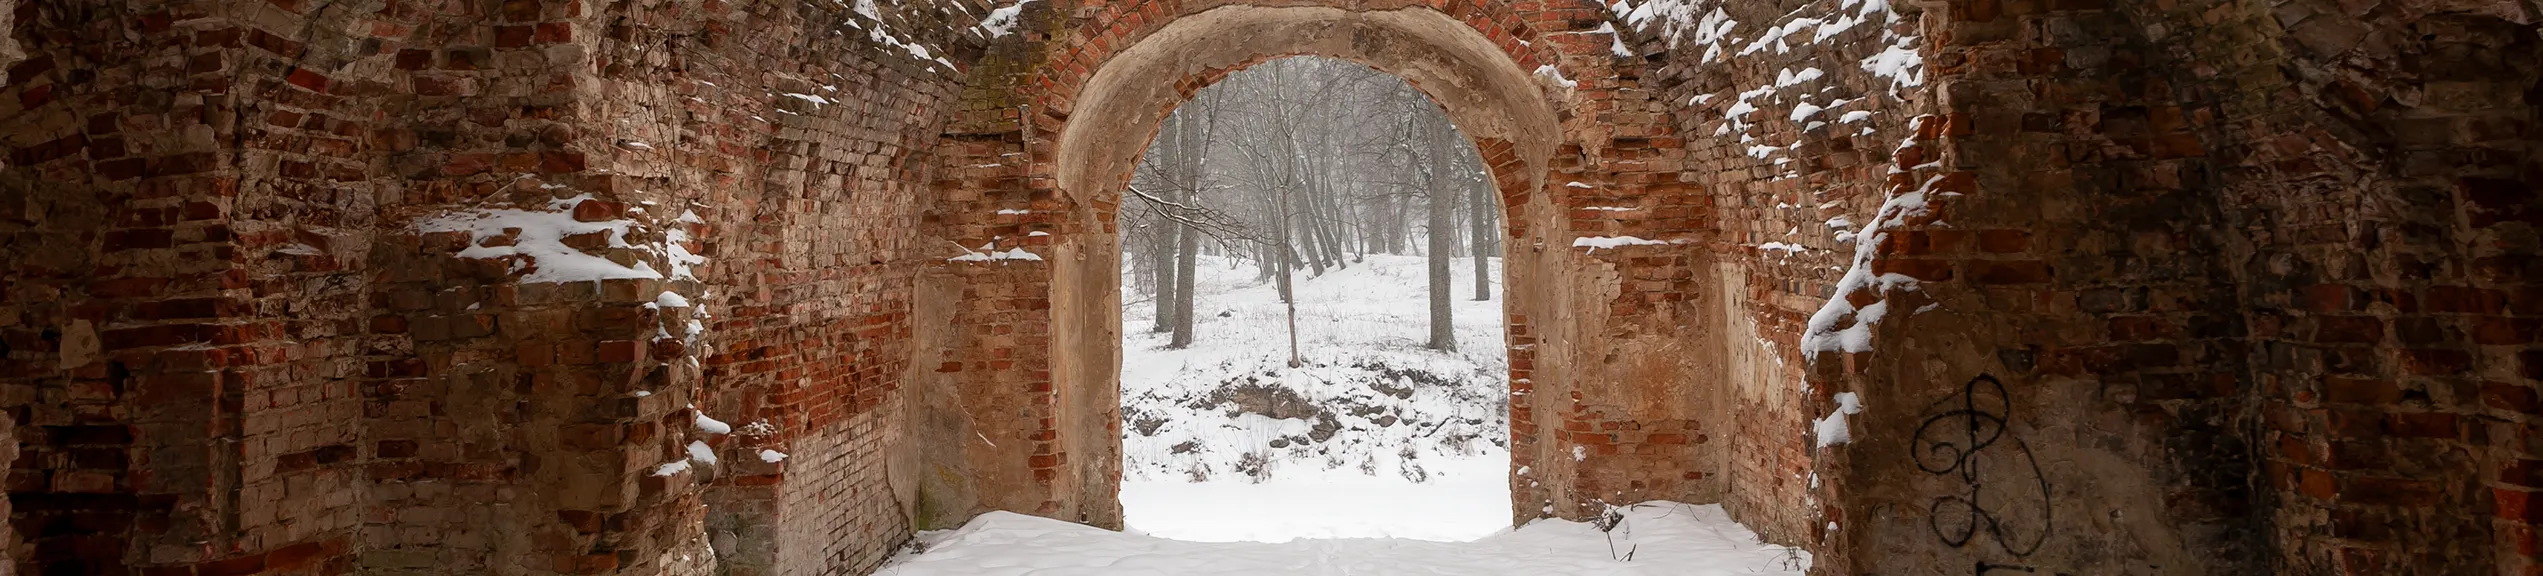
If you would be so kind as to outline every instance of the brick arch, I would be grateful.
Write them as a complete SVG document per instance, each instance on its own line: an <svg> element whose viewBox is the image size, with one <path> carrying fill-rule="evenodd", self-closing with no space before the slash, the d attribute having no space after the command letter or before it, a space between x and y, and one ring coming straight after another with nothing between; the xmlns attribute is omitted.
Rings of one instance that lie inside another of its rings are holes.
<svg viewBox="0 0 2543 576"><path fill-rule="evenodd" d="M1165 116L1196 89L1251 64L1285 56L1316 55L1356 61L1410 80L1442 106L1495 170L1512 239L1528 241L1529 213L1549 213L1547 206L1528 207L1527 200L1547 179L1544 169L1562 136L1551 105L1529 73L1459 21L1425 9L1357 12L1325 7L1270 8L1229 5L1179 19L1121 51L1087 78L1072 99L1075 110L1056 138L1052 183L1069 207L1069 230L1056 245L1050 300L1054 343L1053 386L1061 397L1054 432L1063 439L1078 436L1073 454L1093 457L1078 463L1086 501L1111 501L1119 479L1119 241L1115 224L1118 196ZM1505 259L1505 309L1521 318L1543 294L1534 279L1546 276L1539 260Z"/></svg>
<svg viewBox="0 0 2543 576"><path fill-rule="evenodd" d="M1355 62L1403 78L1440 105L1483 155L1500 160L1487 162L1502 185L1508 222L1526 223L1525 201L1563 137L1554 108L1531 73L1458 22L1424 9L1357 13L1333 8L1228 6L1189 16L1159 30L1089 75L1076 95L1041 97L1051 109L1084 111L1066 116L1055 142L1054 185L1068 200L1097 209L1097 220L1107 226L1137 159L1169 113L1196 92L1256 63L1292 56L1322 56ZM1227 37L1269 37L1269 42L1227 43Z"/></svg>
<svg viewBox="0 0 2543 576"><path fill-rule="evenodd" d="M1039 68L1026 83L1035 94L1032 102L1040 109L1074 113L1073 103L1094 73L1126 50L1181 19L1227 7L1260 8L1325 8L1334 3L1291 0L1260 2L1137 0L1106 3L1080 27L1071 31L1053 48L1051 61ZM1359 12L1421 10L1449 17L1475 33L1526 71L1551 64L1570 73L1557 50L1545 40L1531 19L1545 20L1546 14L1524 14L1500 0L1382 0L1358 3L1347 11Z"/></svg>
<svg viewBox="0 0 2543 576"><path fill-rule="evenodd" d="M1185 3L1144 0L1104 4L1099 12L1057 44L1055 55L1023 84L1031 129L1045 138L1056 132L1065 144L1070 128L1124 119L1137 122L1141 129L1104 131L1147 143L1166 114L1195 92L1253 64L1288 56L1311 55L1354 61L1405 79L1445 108L1464 134L1475 142L1505 196L1506 222L1525 223L1517 212L1530 177L1521 161L1541 172L1562 138L1554 106L1540 98L1530 72L1549 65L1567 77L1578 77L1524 15L1498 0L1476 0L1372 2L1341 9L1324 2ZM1075 190L1073 178L1083 175L1088 196L1067 196L1104 207L1104 225L1110 226L1109 212L1142 146L1104 146L1091 150L1059 146L1057 182L1032 181L1033 189ZM1139 82L1153 92L1132 102L1093 88L1132 49L1174 56L1164 69L1147 68L1177 79L1170 83ZM1200 56L1210 44L1251 33L1282 37L1278 49L1242 49ZM1414 54L1382 54L1386 42L1459 50L1458 54L1416 64ZM1071 152L1113 154L1091 162L1116 172L1070 173ZM1339 26L1377 35L1376 45L1363 46L1350 36L1298 28ZM1490 105L1479 105L1477 94L1497 88L1518 94ZM1497 118L1526 113L1523 128ZM1221 33L1211 38L1175 37L1182 33ZM1488 79L1472 74L1483 69L1502 73ZM1097 122L1073 122L1084 116L1097 116ZM1476 81L1491 81L1502 86L1475 86ZM1480 64L1496 56L1505 62Z"/></svg>
<svg viewBox="0 0 2543 576"><path fill-rule="evenodd" d="M1492 169L1505 211L1505 308L1512 368L1513 496L1520 518L1597 515L1599 502L1718 499L1721 479L1699 423L1717 418L1691 389L1711 385L1720 331L1681 329L1714 322L1697 281L1704 211L1676 170L1678 141L1651 115L1621 121L1612 111L1649 109L1649 95L1631 90L1638 63L1613 56L1597 5L1547 6L1495 2L1397 3L1339 7L1325 3L1279 2L1262 5L1138 3L1055 13L1075 14L1005 92L990 91L972 105L956 132L933 216L952 244L1030 249L1040 262L952 262L935 269L945 304L920 303L917 324L962 326L918 352L946 393L941 409L961 413L923 436L976 440L934 452L934 466L951 471L918 488L924 500L943 493L948 521L997 508L1104 525L1119 523L1119 246L1115 218L1121 188L1172 106L1238 69L1275 58L1307 54L1349 60L1404 78L1442 105ZM1573 247L1576 236L1631 236L1667 241L1603 251ZM987 109L1024 121L1004 135L977 115ZM1585 208L1621 204L1645 211L1632 216Z"/></svg>

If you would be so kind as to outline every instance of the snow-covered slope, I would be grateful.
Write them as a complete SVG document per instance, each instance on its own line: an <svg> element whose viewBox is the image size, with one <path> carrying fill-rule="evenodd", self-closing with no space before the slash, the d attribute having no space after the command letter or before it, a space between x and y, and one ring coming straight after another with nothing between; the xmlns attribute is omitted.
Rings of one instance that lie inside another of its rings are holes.
<svg viewBox="0 0 2543 576"><path fill-rule="evenodd" d="M1166 349L1167 334L1147 332L1154 310L1133 291L1124 322L1124 498L1131 528L1172 537L1211 540L1282 540L1293 537L1382 536L1459 540L1482 536L1508 524L1506 366L1498 273L1492 301L1472 301L1472 259L1456 260L1455 321L1460 352L1428 351L1425 259L1372 254L1365 262L1315 278L1298 275L1298 340L1305 367L1290 370L1286 311L1270 282L1256 282L1253 266L1205 256L1196 275L1196 339L1188 349ZM1258 522L1239 525L1187 515L1189 501L1232 499L1256 505ZM1378 502L1393 502L1430 512L1407 516L1408 509L1361 511Z"/></svg>

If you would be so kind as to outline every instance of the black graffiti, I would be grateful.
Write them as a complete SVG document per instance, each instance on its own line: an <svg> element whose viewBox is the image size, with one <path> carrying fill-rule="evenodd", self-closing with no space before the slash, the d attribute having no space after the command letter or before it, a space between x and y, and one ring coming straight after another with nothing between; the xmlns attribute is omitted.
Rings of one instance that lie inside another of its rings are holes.
<svg viewBox="0 0 2543 576"><path fill-rule="evenodd" d="M1975 575L1984 576L1998 571L2011 572L2034 573L2037 571L2033 567L2027 566L1998 564L1981 561L1975 564Z"/></svg>
<svg viewBox="0 0 2543 576"><path fill-rule="evenodd" d="M1941 407L1950 409L1935 414L1918 427L1914 442L1918 468L1937 476L1958 476L1967 491L1936 498L1929 507L1929 526L1940 541L1954 548L1964 548L1984 534L2014 557L2026 557L2042 548L2052 529L2050 486L2026 443L2009 432L2006 425L2012 421L2012 406L2003 384L1993 376L1983 374L1969 381L1961 394ZM2017 519L2000 516L2010 509L2008 498L2030 498L2036 496L2036 505L2022 508L2038 510L2035 524L2027 513ZM2004 458L1980 459L1990 448L2021 463L2003 471L1982 464L1991 461L2001 465ZM2029 571L2030 567L1980 563L1979 573L2007 570Z"/></svg>

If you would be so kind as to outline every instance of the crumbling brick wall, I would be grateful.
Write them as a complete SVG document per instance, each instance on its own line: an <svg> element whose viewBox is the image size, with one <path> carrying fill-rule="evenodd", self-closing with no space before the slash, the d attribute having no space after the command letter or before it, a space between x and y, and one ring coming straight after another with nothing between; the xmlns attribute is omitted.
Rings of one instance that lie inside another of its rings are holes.
<svg viewBox="0 0 2543 576"><path fill-rule="evenodd" d="M1889 306L1868 350L1812 358L1812 384L1859 394L1870 407L1851 421L1852 443L1816 458L1828 527L1821 569L1849 573L1902 565L1972 565L2047 571L2115 570L2124 557L2140 570L2191 573L2488 573L2525 567L2523 392L2532 386L2518 356L2532 345L2515 304L2534 245L2522 236L2535 182L2532 145L2534 27L2517 4L2370 8L1989 2L1951 2L1911 12L1932 77L1885 193L1920 200L1857 267L1917 281L1831 297ZM1976 489L1995 495L1975 508L1962 499ZM1834 411L1821 396L1808 414Z"/></svg>
<svg viewBox="0 0 2543 576"><path fill-rule="evenodd" d="M856 573L870 568L909 533L893 470L908 307L906 248L942 101L958 80L949 61L915 58L908 45L952 45L954 4L868 16L837 5L661 2L609 6L516 1L415 4L167 2L132 9L66 1L23 9L17 29L35 57L11 68L5 210L4 405L35 435L9 482L29 573L185 568L219 572L512 573L699 573L719 546L731 571ZM525 262L458 255L519 240L420 230L419 223L477 210L537 209L578 194L590 199L562 207L581 222L629 222L622 249L599 237L567 240L587 253L669 271L668 245L707 257L691 279L524 282ZM657 476L658 465L688 461L688 442L703 441L723 465ZM847 35L883 17L905 37ZM697 425L700 412L735 425L724 435ZM690 296L691 306L665 305L664 291ZM782 538L738 538L753 529Z"/></svg>
<svg viewBox="0 0 2543 576"><path fill-rule="evenodd" d="M2187 22L2195 12L2217 24L2181 29L2167 55L2219 71L2175 80L2211 94L2200 136L2223 165L2210 187L2243 241L2231 246L2251 356L2255 476L2250 488L2271 500L2268 561L2301 573L2485 574L2535 570L2534 513L2524 502L2543 481L2533 475L2537 377L2536 304L2536 203L2543 195L2543 160L2536 130L2543 122L2543 51L2533 3L2493 2L2352 6L2296 1L2262 12L2194 4L2163 10L2132 6L2130 16L2144 21Z"/></svg>
<svg viewBox="0 0 2543 576"><path fill-rule="evenodd" d="M560 382L553 392L533 383L524 395L536 427L552 421L570 432L554 444L532 441L532 453L595 454L621 462L600 471L601 500L550 503L554 517L521 520L534 529L527 555L557 557L558 570L768 573L855 573L869 570L909 533L904 486L892 480L901 446L897 390L907 363L910 232L937 111L956 79L954 65L921 50L950 43L943 7L926 6L871 13L820 3L727 4L668 2L629 6L576 21L571 41L585 42L597 74L560 88L579 92L567 147L590 155L564 181L532 183L595 195L596 219L626 218L655 228L668 243L674 230L687 234L683 249L704 259L692 280L603 282L592 292L552 293L496 343L510 345L517 366L541 365ZM516 18L495 36L520 28L533 49L554 35L543 22ZM586 401L620 405L607 411L570 408ZM713 465L690 456L698 449L718 455ZM576 477L549 475L538 483L575 483ZM565 537L550 544L537 531Z"/></svg>
<svg viewBox="0 0 2543 576"><path fill-rule="evenodd" d="M1889 37L1911 39L1930 76L1865 110L1873 132L1912 133L1880 141L1795 118L1785 89L1761 92L1754 130L1730 121L1734 93L1776 85L1775 75L1818 67L1837 98L1877 92L1875 27L1797 36L1763 50L1711 52L1701 22L1645 25L1645 49L1686 107L1680 121L1724 212L1721 249L1776 247L1747 269L1753 332L1768 340L1810 337L1809 315L1829 298L1849 299L1833 328L1851 326L1854 308L1885 301L1889 311L1868 351L1786 356L1808 369L1811 395L1791 408L1748 410L1797 433L1835 409L1830 393L1856 392L1874 406L1853 421L1854 445L1830 450L1773 442L1735 448L1729 504L1769 534L1788 534L1805 513L1837 530L1821 549L1831 571L1976 561L2049 570L2137 557L2160 569L2232 573L2276 565L2297 571L2511 570L2530 564L2513 543L2528 539L2523 463L2532 384L2519 356L2534 342L2517 305L2534 245L2522 236L2533 196L2533 6L2514 3L2367 7L2289 4L2267 11L2215 4L1955 2L1897 6ZM2042 482L2027 503L1990 503L2008 533L1967 535L1930 526L1928 517L1863 513L1924 504L1968 487L1950 477L1963 463ZM1836 215L1859 227L1878 216L1885 199L1922 191L1927 205L1889 230L1863 269L1915 278L1915 287L1843 293L1828 286L1847 267L1851 246L1783 238ZM1720 7L1744 43L1804 21L1813 32L1862 3ZM1920 462L1916 458L1973 447L1930 432L1972 421L1948 402L1984 403L1983 426L2005 417L1998 458ZM1776 483L1815 466L1810 490L1799 494ZM2007 389L1968 385L1980 373L2000 378Z"/></svg>
<svg viewBox="0 0 2543 576"><path fill-rule="evenodd" d="M952 62L908 47L957 46L964 14L956 4L896 6L870 17L845 7L815 3L780 3L727 9L665 6L636 18L649 25L621 27L627 69L609 74L612 81L653 96L624 110L634 126L661 125L666 133L628 137L677 142L679 162L648 167L700 210L715 267L703 283L707 319L699 409L739 427L734 436L714 441L727 464L705 497L720 560L731 573L856 573L870 569L909 533L908 476L900 392L907 365L915 230L940 119L960 77ZM675 62L653 60L656 45L684 57Z"/></svg>
<svg viewBox="0 0 2543 576"><path fill-rule="evenodd" d="M1650 2L1613 15L1668 109L1675 134L1687 143L1689 176L1704 186L1715 215L1706 222L1715 264L1704 279L1724 287L1727 321L1718 337L1733 356L1723 376L1733 383L1718 401L1737 417L1736 432L1719 435L1730 445L1724 503L1734 516L1778 543L1814 542L1824 526L1811 426L1842 388L1806 371L1816 357L1804 337L1811 319L1838 290L1862 233L1881 208L1900 141L1913 134L1913 120L1929 103L1915 67L1885 75L1875 63L1892 50L1910 46L1922 16L1911 6L1895 6L1898 15L1863 2L1738 3L1740 2ZM1836 366L1841 355L1828 353L1825 366Z"/></svg>
<svg viewBox="0 0 2543 576"><path fill-rule="evenodd" d="M299 65L330 65L356 57L359 44L333 32L343 20L276 10L254 20L188 2L106 8L79 2L21 6L15 25L30 58L11 67L7 195L10 247L7 402L30 432L24 467L11 473L15 523L31 554L16 558L26 572L111 572L140 567L196 566L283 571L340 568L359 523L352 501L361 471L351 457L354 423L361 410L341 354L355 344L346 330L360 305L357 274L340 262L359 257L328 242L368 225L360 207L371 185L337 159L363 147L360 131L338 119L377 113L369 102L313 96L306 86L327 82Z"/></svg>
<svg viewBox="0 0 2543 576"><path fill-rule="evenodd" d="M1869 569L1873 557L2079 570L2120 559L2145 569L2193 573L2240 573L2254 569L2249 446L2238 434L2244 366L2218 213L2202 189L2211 157L2189 132L2198 118L2173 90L2168 70L2145 65L2154 44L2132 36L2124 18L2102 4L1967 4L1929 9L1921 31L1939 43L1927 60L1939 98L1915 151L1937 163L1928 183L1915 183L1933 206L1895 231L1879 266L1923 281L1921 292L1893 296L1893 306L1935 304L1937 313L1898 318L1877 333L1901 342L1876 351L1853 380L1896 408L1863 419L1878 436L1858 445L1832 467L1847 480L1848 565ZM1881 516L1876 506L1922 506L1934 511L1922 516Z"/></svg>

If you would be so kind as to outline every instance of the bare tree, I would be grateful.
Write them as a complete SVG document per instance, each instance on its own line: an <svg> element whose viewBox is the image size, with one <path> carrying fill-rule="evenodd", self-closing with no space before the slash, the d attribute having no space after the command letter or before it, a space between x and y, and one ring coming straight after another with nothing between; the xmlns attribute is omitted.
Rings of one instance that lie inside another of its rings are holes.
<svg viewBox="0 0 2543 576"><path fill-rule="evenodd" d="M1154 311L1150 332L1171 332L1176 324L1174 315L1175 289L1182 285L1174 278L1178 269L1174 264L1174 255L1179 252L1175 245L1180 236L1181 226L1160 220L1148 231L1149 245L1144 254L1152 287ZM1180 130L1171 127L1182 122L1182 117L1170 118L1169 127L1151 147L1150 153L1143 156L1143 164L1163 164L1172 168L1151 168L1150 172L1180 168L1176 158L1184 148ZM1183 187L1168 185L1165 191L1168 197L1180 201Z"/></svg>
<svg viewBox="0 0 2543 576"><path fill-rule="evenodd" d="M1456 137L1454 130L1443 122L1425 122L1424 129L1434 147L1429 154L1428 180L1430 184L1427 211L1428 243L1427 249L1430 310L1429 348L1442 351L1456 351L1450 295L1450 262L1454 248L1453 227L1452 222L1455 200L1463 194L1457 189L1463 179L1452 176L1446 149L1447 140Z"/></svg>
<svg viewBox="0 0 2543 576"><path fill-rule="evenodd" d="M1187 104L1185 113L1176 115L1183 118L1176 123L1179 141L1184 142L1186 149L1179 152L1178 160L1182 160L1181 172L1189 177L1192 185L1183 187L1178 199L1186 203L1198 203L1201 197L1200 183L1207 167L1210 145L1214 141L1218 124L1216 120L1216 104L1222 94L1214 93L1207 98L1195 100ZM1172 308L1175 319L1169 347L1179 349L1188 347L1193 341L1195 331L1194 294L1200 231L1193 226L1178 226L1178 253L1176 257L1176 290Z"/></svg>
<svg viewBox="0 0 2543 576"><path fill-rule="evenodd" d="M1170 348L1186 347L1194 340L1194 284L1201 239L1205 234L1223 241L1250 239L1242 219L1207 207L1209 153L1217 137L1219 92L1213 92L1190 102L1167 119L1139 166L1129 196L1154 213L1143 214L1149 247L1143 257L1150 271L1145 277L1154 287L1155 323L1152 332L1171 332Z"/></svg>
<svg viewBox="0 0 2543 576"><path fill-rule="evenodd" d="M1478 165L1461 180L1472 183L1467 188L1472 192L1467 202L1470 226L1470 253L1474 261L1474 301L1486 301L1491 299L1489 260L1496 247L1498 236L1495 220L1498 215L1498 203L1494 197L1494 186L1489 176Z"/></svg>

